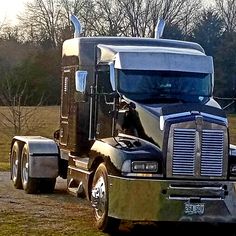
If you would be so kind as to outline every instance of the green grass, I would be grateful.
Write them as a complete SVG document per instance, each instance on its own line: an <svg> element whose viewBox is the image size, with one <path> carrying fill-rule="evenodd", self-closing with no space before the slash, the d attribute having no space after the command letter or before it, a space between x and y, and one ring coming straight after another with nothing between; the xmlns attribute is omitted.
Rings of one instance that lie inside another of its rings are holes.
<svg viewBox="0 0 236 236"><path fill-rule="evenodd" d="M47 216L42 217L39 215L33 215L29 212L18 212L14 211L10 212L0 212L0 228L1 236L18 235L16 236L30 235L39 236L44 235L57 236L64 235L77 236L75 235L91 236L91 235L95 236L108 235L98 231L95 227L91 227L90 219L85 219L78 217L76 218L70 217L70 221L66 216L62 215L61 217L57 215Z"/></svg>
<svg viewBox="0 0 236 236"><path fill-rule="evenodd" d="M59 128L59 123L60 115L59 117L60 107L58 106L47 106L43 107L37 107L33 114L30 118L28 123L28 127L23 129L21 135L38 135L50 138L53 138L54 131ZM5 171L9 170L9 155L10 151L11 141L14 135L13 126L8 123L7 126L0 125L0 133L1 131L0 140L0 171ZM3 124L5 116L9 116L9 109L6 107L0 107L0 117ZM24 110L26 112L32 111L33 107L25 107Z"/></svg>
<svg viewBox="0 0 236 236"><path fill-rule="evenodd" d="M236 145L236 114L230 114L229 116L228 114L229 126L229 131L230 143Z"/></svg>
<svg viewBox="0 0 236 236"><path fill-rule="evenodd" d="M9 171L10 167L10 163L8 162L0 162L0 171Z"/></svg>

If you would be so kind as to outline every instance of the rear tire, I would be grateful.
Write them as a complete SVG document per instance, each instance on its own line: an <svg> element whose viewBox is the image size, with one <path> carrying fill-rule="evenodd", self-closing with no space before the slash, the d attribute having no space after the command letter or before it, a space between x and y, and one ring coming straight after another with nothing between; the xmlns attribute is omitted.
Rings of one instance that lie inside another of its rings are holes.
<svg viewBox="0 0 236 236"><path fill-rule="evenodd" d="M33 178L29 177L29 155L28 146L29 145L25 144L22 150L21 159L21 177L23 188L27 194L33 194L38 193L39 189L40 180L36 178Z"/></svg>
<svg viewBox="0 0 236 236"><path fill-rule="evenodd" d="M11 178L14 185L16 189L22 189L21 172L21 150L20 143L19 141L15 141L12 147L11 152L10 160L11 172Z"/></svg>
<svg viewBox="0 0 236 236"><path fill-rule="evenodd" d="M56 178L43 178L45 179L40 179L40 192L43 193L53 193L55 186L56 182Z"/></svg>
<svg viewBox="0 0 236 236"><path fill-rule="evenodd" d="M93 208L94 208L94 212L95 224L98 229L104 232L108 232L115 231L117 230L120 224L120 220L108 216L109 202L108 181L108 175L106 167L104 163L101 163L98 167L96 171L93 179L91 196Z"/></svg>

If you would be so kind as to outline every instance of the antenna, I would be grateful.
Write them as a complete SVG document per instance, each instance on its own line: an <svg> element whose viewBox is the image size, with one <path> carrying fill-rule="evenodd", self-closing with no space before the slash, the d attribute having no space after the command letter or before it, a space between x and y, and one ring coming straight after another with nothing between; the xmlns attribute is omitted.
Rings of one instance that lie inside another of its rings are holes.
<svg viewBox="0 0 236 236"><path fill-rule="evenodd" d="M155 28L155 37L156 39L160 39L162 37L165 25L165 23L164 19L159 19Z"/></svg>
<svg viewBox="0 0 236 236"><path fill-rule="evenodd" d="M82 30L82 28L80 22L76 16L75 15L71 15L70 19L73 24L74 28L74 38L75 38L79 37Z"/></svg>

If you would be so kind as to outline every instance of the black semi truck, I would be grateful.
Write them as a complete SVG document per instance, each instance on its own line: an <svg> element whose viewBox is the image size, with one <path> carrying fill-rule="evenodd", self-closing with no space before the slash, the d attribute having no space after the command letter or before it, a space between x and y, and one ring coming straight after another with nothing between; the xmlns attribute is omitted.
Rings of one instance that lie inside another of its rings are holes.
<svg viewBox="0 0 236 236"><path fill-rule="evenodd" d="M143 221L166 221L221 222L231 223L236 221L236 148L229 144L228 124L226 114L213 98L214 74L213 58L205 54L204 49L197 43L164 39L159 37L153 38L109 37L80 37L80 25L76 17L72 16L75 29L75 37L64 42L62 52L62 69L60 127L54 134L54 140L38 136L15 136L12 141L10 157L12 182L16 188L22 188L28 193L53 192L57 176L67 179L68 191L78 197L86 197L94 209L94 219L98 229L105 231L118 227L120 220Z"/></svg>

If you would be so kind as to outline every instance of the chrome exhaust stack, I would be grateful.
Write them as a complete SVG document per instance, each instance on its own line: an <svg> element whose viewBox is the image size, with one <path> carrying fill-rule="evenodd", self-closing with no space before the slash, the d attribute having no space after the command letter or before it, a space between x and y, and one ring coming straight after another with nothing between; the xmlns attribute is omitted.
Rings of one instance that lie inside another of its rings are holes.
<svg viewBox="0 0 236 236"><path fill-rule="evenodd" d="M80 37L80 36L82 29L80 22L76 16L75 15L71 15L70 19L74 27L74 38L76 38Z"/></svg>
<svg viewBox="0 0 236 236"><path fill-rule="evenodd" d="M155 28L155 37L156 39L160 39L162 37L164 30L165 25L165 21L163 19L159 19L157 24Z"/></svg>

